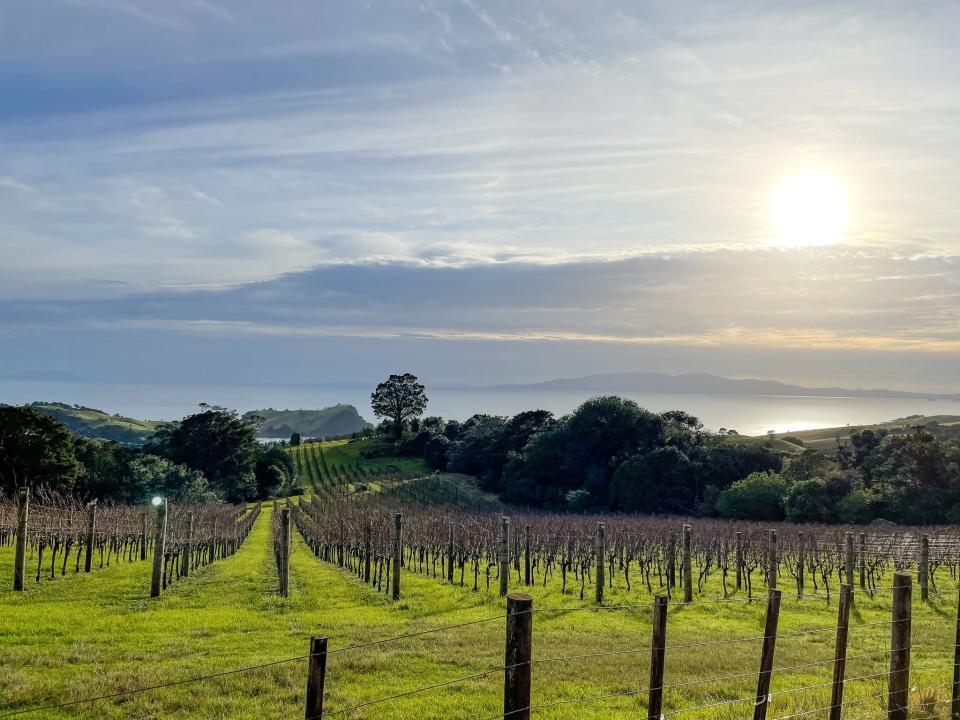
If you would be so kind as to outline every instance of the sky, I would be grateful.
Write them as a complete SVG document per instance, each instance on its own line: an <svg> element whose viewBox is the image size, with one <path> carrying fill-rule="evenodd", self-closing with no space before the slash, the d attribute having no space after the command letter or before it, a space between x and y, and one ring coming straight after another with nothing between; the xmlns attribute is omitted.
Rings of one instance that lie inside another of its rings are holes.
<svg viewBox="0 0 960 720"><path fill-rule="evenodd" d="M391 372L413 371L429 383L484 384L623 371L703 372L813 384L956 392L960 357L960 123L960 4L953 2L483 2L476 0L399 2L152 0L0 0L0 378L71 378L100 383L372 383ZM783 244L771 215L771 196L784 181L804 171L826 174L842 185L849 211L842 235L823 245Z"/></svg>

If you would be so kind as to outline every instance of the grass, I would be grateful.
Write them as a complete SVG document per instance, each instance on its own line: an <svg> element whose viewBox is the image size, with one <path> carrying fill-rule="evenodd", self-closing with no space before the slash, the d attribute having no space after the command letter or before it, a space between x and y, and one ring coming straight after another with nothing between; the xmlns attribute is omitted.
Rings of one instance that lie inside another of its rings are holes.
<svg viewBox="0 0 960 720"><path fill-rule="evenodd" d="M332 649L447 625L501 616L504 603L492 593L465 588L413 574L403 574L403 599L394 603L345 572L317 560L297 537L291 562L290 598L279 598L270 543L271 508L267 507L240 552L199 571L155 601L147 598L149 563L140 562L30 585L28 593L12 593L12 549L0 549L0 711L154 685L304 655L311 634L328 634ZM535 600L533 705L641 690L647 686L650 630L650 596L636 585L628 593L620 576L608 596L608 605L637 605L623 609L574 611L589 606L574 594L560 594L557 581L529 589ZM497 668L503 661L503 620L499 619L380 645L331 653L328 664L326 709L330 714L386 696ZM763 634L764 602L704 602L688 606L671 606L667 631L666 712L750 697L755 689L760 642L726 642ZM302 718L306 661L299 660L219 678L23 716L38 718ZM785 583L775 668L821 663L773 675L771 719L828 705L836 598L830 608L821 600L796 600ZM847 685L846 700L869 699L850 707L845 717L869 717L883 709L887 656L853 657L883 651L889 644L889 593L871 599L857 597L850 633L848 678L879 674ZM502 675L497 672L462 683L369 706L343 715L352 719L494 718L501 709ZM916 672L911 682L913 702L947 699L952 668L956 586L939 577L949 603L923 605L915 599L913 649ZM642 693L583 703L553 705L534 711L536 719L641 717L646 696ZM751 715L752 700L682 713L681 718L743 718ZM602 652L623 654L548 662L544 660ZM720 592L716 577L704 595Z"/></svg>

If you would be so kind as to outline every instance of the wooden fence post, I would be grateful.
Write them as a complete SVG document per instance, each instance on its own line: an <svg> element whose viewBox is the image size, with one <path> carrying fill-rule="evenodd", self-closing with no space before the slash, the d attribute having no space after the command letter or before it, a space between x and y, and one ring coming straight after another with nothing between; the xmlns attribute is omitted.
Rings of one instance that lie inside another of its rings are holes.
<svg viewBox="0 0 960 720"><path fill-rule="evenodd" d="M736 564L736 587L738 591L742 589L743 561L742 546L742 531L736 531L736 556L735 560Z"/></svg>
<svg viewBox="0 0 960 720"><path fill-rule="evenodd" d="M369 583L371 579L371 574L372 530L369 521L368 521L364 529L364 565L363 578L365 583ZM317 547L319 548L319 543Z"/></svg>
<svg viewBox="0 0 960 720"><path fill-rule="evenodd" d="M28 526L29 502L29 490L26 486L18 489L18 513L15 556L14 579L13 590L23 592L26 574L26 550Z"/></svg>
<svg viewBox="0 0 960 720"><path fill-rule="evenodd" d="M768 589L777 589L778 562L777 532L774 528L769 531L768 548Z"/></svg>
<svg viewBox="0 0 960 720"><path fill-rule="evenodd" d="M146 560L147 556L147 513L141 513L141 535L140 560Z"/></svg>
<svg viewBox="0 0 960 720"><path fill-rule="evenodd" d="M919 568L919 580L921 595L921 600L925 602L928 600L929 568L929 536L924 533L921 537Z"/></svg>
<svg viewBox="0 0 960 720"><path fill-rule="evenodd" d="M663 686L668 600L663 596L656 596L654 600L650 671L648 709L647 716L649 720L660 720L663 702Z"/></svg>
<svg viewBox="0 0 960 720"><path fill-rule="evenodd" d="M507 604L504 687L504 720L529 720L530 715L532 642L532 617L533 601L530 595L522 593L516 593L508 595Z"/></svg>
<svg viewBox="0 0 960 720"><path fill-rule="evenodd" d="M860 532L859 536L859 584L861 592L866 590L866 537L864 532Z"/></svg>
<svg viewBox="0 0 960 720"><path fill-rule="evenodd" d="M683 527L683 573L684 595L684 602L688 603L692 602L693 591L692 584L692 547L691 526L686 523Z"/></svg>
<svg viewBox="0 0 960 720"><path fill-rule="evenodd" d="M524 526L524 584L528 586L532 584L532 569L531 565L532 561L531 556L530 533L530 525L528 524Z"/></svg>
<svg viewBox="0 0 960 720"><path fill-rule="evenodd" d="M951 713L951 720L960 720L960 592L958 592L958 603L955 636L954 660L952 690Z"/></svg>
<svg viewBox="0 0 960 720"><path fill-rule="evenodd" d="M852 587L854 580L854 565L855 561L853 535L852 531L845 534L845 584Z"/></svg>
<svg viewBox="0 0 960 720"><path fill-rule="evenodd" d="M803 531L798 531L798 554L797 577L797 593L798 599L803 598L805 579L805 535Z"/></svg>
<svg viewBox="0 0 960 720"><path fill-rule="evenodd" d="M188 512L188 528L186 545L184 548L181 563L181 575L184 577L189 577L192 554L194 530L194 512Z"/></svg>
<svg viewBox="0 0 960 720"><path fill-rule="evenodd" d="M309 655L305 715L305 720L319 720L322 716L327 654L327 637L311 637Z"/></svg>
<svg viewBox="0 0 960 720"><path fill-rule="evenodd" d="M161 592L161 585L163 577L163 570L167 523L167 501L165 497L157 507L156 514L156 520L151 587L150 597L158 597Z"/></svg>
<svg viewBox="0 0 960 720"><path fill-rule="evenodd" d="M447 558L447 580L451 585L454 581L454 561L455 557L454 540L454 521L449 521L449 532ZM528 546L528 553L529 551L529 544Z"/></svg>
<svg viewBox="0 0 960 720"><path fill-rule="evenodd" d="M841 587L837 624L831 703L829 720L841 720L843 703L843 698L849 619L849 612L853 599L853 586L848 584Z"/></svg>
<svg viewBox="0 0 960 720"><path fill-rule="evenodd" d="M768 603L766 613L765 627L755 705L754 720L765 720L770 698L769 691L772 674L781 596L781 591L771 587L768 591Z"/></svg>
<svg viewBox="0 0 960 720"><path fill-rule="evenodd" d="M96 536L97 501L94 500L87 504L88 520L87 526L85 556L85 572L90 574L92 566L93 552Z"/></svg>
<svg viewBox="0 0 960 720"><path fill-rule="evenodd" d="M597 566L595 576L596 581L595 594L595 599L597 604L602 604L604 599L605 571L605 524L601 522L597 523L596 538L596 560Z"/></svg>
<svg viewBox="0 0 960 720"><path fill-rule="evenodd" d="M667 583L668 589L676 587L676 537L675 532L671 531L668 538L667 559Z"/></svg>
<svg viewBox="0 0 960 720"><path fill-rule="evenodd" d="M505 597L508 591L509 573L509 517L501 517L499 553L499 593L500 597Z"/></svg>
<svg viewBox="0 0 960 720"><path fill-rule="evenodd" d="M909 679L911 624L912 580L911 574L897 572L893 577L893 608L891 630L890 670L888 684L888 720L907 720L907 711L909 699Z"/></svg>
<svg viewBox="0 0 960 720"><path fill-rule="evenodd" d="M397 512L394 516L395 523L394 532L393 564L392 587L392 597L395 601L400 599L400 580L402 560L402 513Z"/></svg>
<svg viewBox="0 0 960 720"><path fill-rule="evenodd" d="M279 590L282 597L289 597L289 559L291 543L290 526L290 510L288 506L281 509L281 534L280 569L279 576L280 586Z"/></svg>

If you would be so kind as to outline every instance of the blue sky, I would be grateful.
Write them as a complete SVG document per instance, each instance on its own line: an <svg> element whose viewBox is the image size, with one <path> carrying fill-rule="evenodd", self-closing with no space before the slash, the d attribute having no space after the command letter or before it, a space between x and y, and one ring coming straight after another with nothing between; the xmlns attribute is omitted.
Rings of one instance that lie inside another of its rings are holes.
<svg viewBox="0 0 960 720"><path fill-rule="evenodd" d="M954 197L960 182L960 7L957 3L383 2L213 2L209 0L34 0L0 6L0 377L57 371L96 381L249 382L271 375L306 383L318 375L367 383L390 371L411 370L432 382L497 382L623 370L704 371L798 382L955 391L960 358L960 205ZM835 176L847 190L851 216L843 239L827 247L779 248L769 216L769 195L787 176L810 169Z"/></svg>

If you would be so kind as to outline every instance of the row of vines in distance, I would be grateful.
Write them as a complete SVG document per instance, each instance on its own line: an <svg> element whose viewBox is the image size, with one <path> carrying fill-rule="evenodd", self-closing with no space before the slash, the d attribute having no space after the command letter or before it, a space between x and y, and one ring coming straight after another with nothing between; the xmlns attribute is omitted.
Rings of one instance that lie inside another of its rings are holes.
<svg viewBox="0 0 960 720"><path fill-rule="evenodd" d="M852 578L863 594L876 594L894 569L926 567L922 579L937 593L938 573L946 572L955 581L960 573L960 529L954 527L878 529L863 527L773 524L696 519L688 520L625 515L597 516L514 513L506 523L498 513L452 506L427 507L399 504L373 496L368 499L301 500L292 519L318 556L365 577L381 590L395 549L394 514L402 513L402 569L481 590L500 587L501 568L507 568L510 585L546 586L555 581L562 593L577 592L582 599L598 583L632 592L673 594L688 575L691 596L744 594L751 597L779 582L779 587L793 586L798 596L822 597L828 604L841 583ZM686 544L684 523L692 524ZM688 543L689 564L683 563Z"/></svg>

